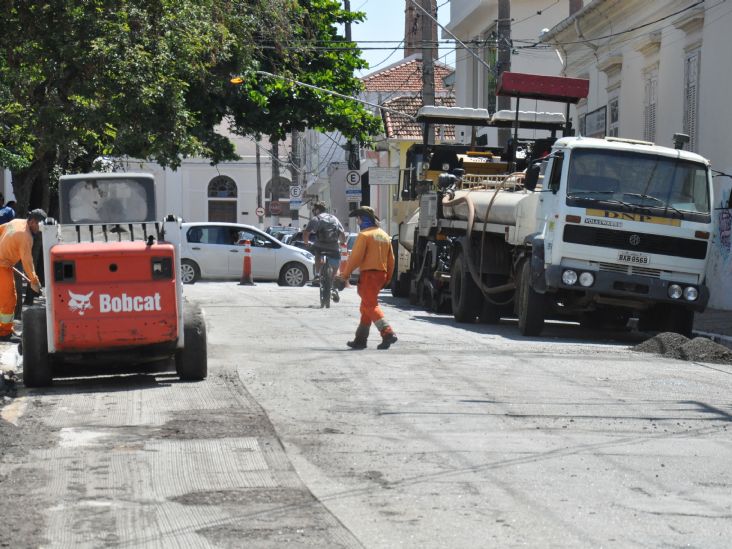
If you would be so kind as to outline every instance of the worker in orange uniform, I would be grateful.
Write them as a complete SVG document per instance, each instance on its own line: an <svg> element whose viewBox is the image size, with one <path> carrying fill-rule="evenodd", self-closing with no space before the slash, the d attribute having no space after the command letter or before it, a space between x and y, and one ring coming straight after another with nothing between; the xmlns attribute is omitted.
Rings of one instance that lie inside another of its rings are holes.
<svg viewBox="0 0 732 549"><path fill-rule="evenodd" d="M17 297L13 271L13 266L20 261L27 276L34 292L40 293L41 287L40 282L36 274L32 258L33 235L40 231L40 223L46 219L46 213L40 209L35 209L30 212L27 219L14 219L0 226L0 341L18 341L12 330Z"/></svg>
<svg viewBox="0 0 732 549"><path fill-rule="evenodd" d="M354 340L346 343L353 349L366 349L371 323L375 324L382 338L382 342L377 345L377 349L387 349L396 342L397 338L378 304L378 295L380 291L391 278L394 267L394 256L389 235L378 227L378 218L371 207L363 206L352 211L348 217L356 217L360 230L344 270L337 275L338 283L342 286L356 268L360 269L358 293L361 298L360 311L360 321Z"/></svg>

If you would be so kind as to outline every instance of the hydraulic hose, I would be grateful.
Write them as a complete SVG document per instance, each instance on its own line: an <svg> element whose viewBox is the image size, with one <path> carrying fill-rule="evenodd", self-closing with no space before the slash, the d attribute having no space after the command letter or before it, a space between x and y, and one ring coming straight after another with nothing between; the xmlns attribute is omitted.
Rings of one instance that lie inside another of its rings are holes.
<svg viewBox="0 0 732 549"><path fill-rule="evenodd" d="M449 200L446 196L442 202L443 207L453 207L466 202L468 209L467 230L466 251L468 267L470 273L473 280L484 295L487 296L515 289L516 286L514 282L494 287L489 287L484 284L472 259L472 241L471 237L475 214L475 205L468 195ZM498 191L497 189L489 205L488 211L486 213L486 219ZM496 303L491 300L491 303L498 304L502 303ZM484 220L484 229L486 223ZM510 303L509 299L506 303Z"/></svg>

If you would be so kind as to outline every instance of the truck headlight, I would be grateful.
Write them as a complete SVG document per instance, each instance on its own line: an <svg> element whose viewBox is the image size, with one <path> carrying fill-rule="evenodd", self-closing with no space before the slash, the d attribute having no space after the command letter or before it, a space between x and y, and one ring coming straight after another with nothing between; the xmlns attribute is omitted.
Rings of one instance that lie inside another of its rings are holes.
<svg viewBox="0 0 732 549"><path fill-rule="evenodd" d="M567 269L562 274L562 281L565 285L572 286L576 284L578 280L578 276L575 270Z"/></svg>
<svg viewBox="0 0 732 549"><path fill-rule="evenodd" d="M585 287L589 287L593 285L594 283L594 276L592 273L588 272L584 272L580 274L579 278L579 282L581 286Z"/></svg>
<svg viewBox="0 0 732 549"><path fill-rule="evenodd" d="M684 298L688 301L693 301L697 300L699 293L698 295L698 290L694 287L693 286L689 286L684 289L683 294Z"/></svg>
<svg viewBox="0 0 732 549"><path fill-rule="evenodd" d="M677 284L671 284L668 288L668 296L672 299L679 299L683 296L683 291L681 287Z"/></svg>

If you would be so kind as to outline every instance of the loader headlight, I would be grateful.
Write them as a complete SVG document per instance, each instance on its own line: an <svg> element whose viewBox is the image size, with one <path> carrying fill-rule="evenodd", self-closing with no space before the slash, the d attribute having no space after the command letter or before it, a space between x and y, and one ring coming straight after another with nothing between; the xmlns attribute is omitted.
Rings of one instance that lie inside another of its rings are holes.
<svg viewBox="0 0 732 549"><path fill-rule="evenodd" d="M671 284L668 288L668 296L672 299L679 299L683 296L683 291L681 287L677 284Z"/></svg>
<svg viewBox="0 0 732 549"><path fill-rule="evenodd" d="M575 270L567 269L562 274L562 281L565 285L572 286L576 284L578 280L578 276Z"/></svg>
<svg viewBox="0 0 732 549"><path fill-rule="evenodd" d="M579 277L579 282L581 286L585 287L589 287L593 285L594 283L594 276L592 273L588 272L582 272Z"/></svg>
<svg viewBox="0 0 732 549"><path fill-rule="evenodd" d="M683 294L684 298L688 301L693 301L697 300L699 294L697 289L693 286L689 286L684 289Z"/></svg>

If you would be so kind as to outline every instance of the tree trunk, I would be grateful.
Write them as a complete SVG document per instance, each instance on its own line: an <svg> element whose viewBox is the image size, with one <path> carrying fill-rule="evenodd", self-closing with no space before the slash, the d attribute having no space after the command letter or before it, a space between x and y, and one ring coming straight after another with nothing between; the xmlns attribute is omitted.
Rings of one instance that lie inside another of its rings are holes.
<svg viewBox="0 0 732 549"><path fill-rule="evenodd" d="M48 201L50 197L49 182L51 171L55 164L56 152L50 151L36 155L36 160L26 169L12 173L13 190L16 201L16 211L17 217L24 218L31 209L39 207L48 207Z"/></svg>

